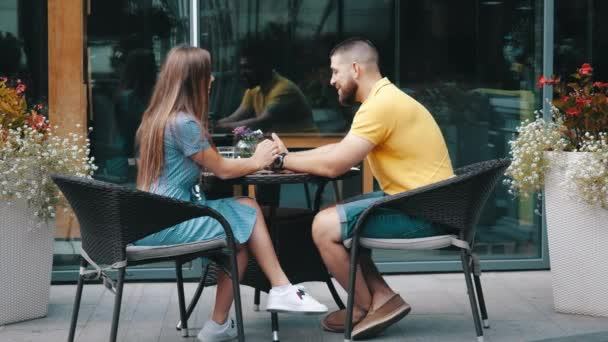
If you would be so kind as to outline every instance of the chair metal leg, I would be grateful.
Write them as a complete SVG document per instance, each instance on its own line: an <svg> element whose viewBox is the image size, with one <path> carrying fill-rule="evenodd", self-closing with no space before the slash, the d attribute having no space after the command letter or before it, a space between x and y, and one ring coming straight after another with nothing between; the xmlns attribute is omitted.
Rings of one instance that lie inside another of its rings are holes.
<svg viewBox="0 0 608 342"><path fill-rule="evenodd" d="M340 180L334 180L333 182L332 180L333 186L333 188L335 195L336 202L341 202L343 199L340 183L338 182L343 182Z"/></svg>
<svg viewBox="0 0 608 342"><path fill-rule="evenodd" d="M478 341L481 342L483 341L483 331L479 314L477 299L473 286L473 282L471 278L470 256L465 250L461 250L461 260L465 278L471 308Z"/></svg>
<svg viewBox="0 0 608 342"><path fill-rule="evenodd" d="M84 283L84 279L81 271L78 280L76 295L74 303L69 334L68 342L74 342L75 333L81 300L83 287ZM85 259L81 257L80 266L82 272L87 267L88 263Z"/></svg>
<svg viewBox="0 0 608 342"><path fill-rule="evenodd" d="M124 284L125 272L125 267L123 267L118 269L118 277L116 285L115 301L114 305L112 322L111 331L110 342L115 342L117 337L118 328L122 297Z"/></svg>
<svg viewBox="0 0 608 342"><path fill-rule="evenodd" d="M235 309L235 312L237 324L238 340L240 342L244 342L245 340L244 328L243 324L242 309L240 293L239 274L238 270L237 257L236 247L230 252L231 276Z"/></svg>
<svg viewBox="0 0 608 342"><path fill-rule="evenodd" d="M176 271L177 285L179 308L180 313L181 333L182 337L188 337L188 326L187 321L188 319L186 313L185 302L185 298L183 285L182 262L179 258L176 261Z"/></svg>
<svg viewBox="0 0 608 342"><path fill-rule="evenodd" d="M254 295L254 304L253 311L258 312L260 311L260 297L261 291L257 288L255 288Z"/></svg>
<svg viewBox="0 0 608 342"><path fill-rule="evenodd" d="M313 206L313 210L315 213L319 211L321 203L322 195L324 189L326 185L326 182L321 182L317 184L317 189L315 193L314 203Z"/></svg>
<svg viewBox="0 0 608 342"><path fill-rule="evenodd" d="M330 276L328 274L328 279L327 277L326 283L331 294L335 302L339 309L345 309L345 306L338 293L332 281Z"/></svg>
<svg viewBox="0 0 608 342"><path fill-rule="evenodd" d="M473 278L475 286L477 296L480 308L483 326L486 329L490 327L484 297L481 283L480 278L480 276L474 274Z"/></svg>
<svg viewBox="0 0 608 342"><path fill-rule="evenodd" d="M312 209L311 204L310 190L308 186L308 183L303 183L305 193L305 197L308 209Z"/></svg>
<svg viewBox="0 0 608 342"><path fill-rule="evenodd" d="M209 269L210 264L205 262L205 266L203 266L201 278L198 285L194 295L187 309L186 314L186 321L188 320L197 304L204 289ZM181 330L181 320L177 322L176 328L178 331Z"/></svg>
<svg viewBox="0 0 608 342"><path fill-rule="evenodd" d="M272 312L271 315L272 335L272 341L275 342L279 342L279 335L278 337L279 329L278 315L276 312Z"/></svg>
<svg viewBox="0 0 608 342"><path fill-rule="evenodd" d="M358 255L358 239L353 236L351 249L350 254L351 259L350 261L349 274L348 295L347 304L347 308L345 320L344 341L349 342L351 341L352 327L353 329L352 318L354 306L355 286L357 265Z"/></svg>

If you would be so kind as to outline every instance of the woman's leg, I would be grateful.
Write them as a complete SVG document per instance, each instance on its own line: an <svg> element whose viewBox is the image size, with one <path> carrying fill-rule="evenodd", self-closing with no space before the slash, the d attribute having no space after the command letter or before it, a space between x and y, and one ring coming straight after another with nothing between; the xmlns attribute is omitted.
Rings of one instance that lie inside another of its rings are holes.
<svg viewBox="0 0 608 342"><path fill-rule="evenodd" d="M240 198L235 201L256 209L256 221L252 233L248 242L248 246L251 252L256 258L262 270L268 279L272 287L280 286L289 284L289 280L282 269L278 260L272 243L268 231L263 214L257 202L250 198Z"/></svg>
<svg viewBox="0 0 608 342"><path fill-rule="evenodd" d="M211 319L221 325L227 320L233 300L233 291L231 278L223 271L219 271L217 281L216 298L214 308ZM239 279L242 279L247 265L248 253L245 245L238 245L237 261L239 274Z"/></svg>

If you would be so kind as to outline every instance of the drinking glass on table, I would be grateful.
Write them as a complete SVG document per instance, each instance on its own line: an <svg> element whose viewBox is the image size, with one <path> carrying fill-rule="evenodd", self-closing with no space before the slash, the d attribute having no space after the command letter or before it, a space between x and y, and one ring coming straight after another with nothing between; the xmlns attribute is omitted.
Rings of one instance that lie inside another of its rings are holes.
<svg viewBox="0 0 608 342"><path fill-rule="evenodd" d="M225 158L235 158L235 150L234 146L218 146L217 148L220 155Z"/></svg>

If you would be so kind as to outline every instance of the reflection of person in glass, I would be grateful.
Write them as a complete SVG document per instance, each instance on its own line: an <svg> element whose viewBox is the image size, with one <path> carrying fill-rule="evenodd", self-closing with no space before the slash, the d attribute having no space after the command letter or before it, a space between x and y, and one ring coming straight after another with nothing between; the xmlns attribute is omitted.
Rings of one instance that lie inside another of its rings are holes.
<svg viewBox="0 0 608 342"><path fill-rule="evenodd" d="M21 44L17 38L9 32L3 33L5 32L0 31L0 51L2 51L2 55L0 57L0 76L12 78L20 77L21 67L21 60L22 56L21 49Z"/></svg>
<svg viewBox="0 0 608 342"><path fill-rule="evenodd" d="M278 132L318 132L313 122L312 111L301 90L291 81L274 71L271 61L272 57L268 55L270 49L257 42L251 42L241 50L240 69L241 79L247 87L240 106L233 114L217 122L216 128L230 130L240 126L247 126L254 129L268 130Z"/></svg>
<svg viewBox="0 0 608 342"><path fill-rule="evenodd" d="M124 68L117 98L116 113L116 117L121 133L125 140L125 155L132 157L134 154L134 150L135 134L147 105L156 80L157 68L154 54L150 50L136 49L128 54Z"/></svg>
<svg viewBox="0 0 608 342"><path fill-rule="evenodd" d="M128 53L121 71L121 79L112 101L114 111L108 110L99 113L96 117L98 128L95 133L97 150L96 154L102 166L96 176L101 179L118 183L128 182L135 177L135 163L129 163L129 159L134 157L135 134L147 105L156 79L157 69L154 55L150 50L136 49Z"/></svg>
<svg viewBox="0 0 608 342"><path fill-rule="evenodd" d="M144 113L137 135L139 153L137 185L139 189L182 200L196 202L211 208L222 214L231 226L238 248L238 266L241 273L247 264L247 249L252 252L271 285L267 300L267 310L307 313L323 313L328 309L290 282L281 267L274 250L261 209L254 199L246 197L212 200L192 197L190 190L198 182L203 166L222 179L236 178L261 170L272 162L278 151L277 145L269 140L260 142L252 158L224 159L211 144L207 127L209 93L213 79L211 72L211 58L208 51L195 47L181 46L170 51L161 70L148 107ZM186 221L137 241L136 245L168 245L189 243L226 237L219 221L209 217L200 217ZM233 321L228 318L233 299L231 280L225 272L218 272L216 299L211 319L205 323L198 336L200 341L226 341L236 338L237 330Z"/></svg>

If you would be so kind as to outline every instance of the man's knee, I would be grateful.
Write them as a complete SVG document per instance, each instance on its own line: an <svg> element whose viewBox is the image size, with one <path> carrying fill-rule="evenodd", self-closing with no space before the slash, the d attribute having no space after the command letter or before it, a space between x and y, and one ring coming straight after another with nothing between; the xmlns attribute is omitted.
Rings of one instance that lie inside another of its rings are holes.
<svg viewBox="0 0 608 342"><path fill-rule="evenodd" d="M313 239L318 246L321 243L330 241L334 242L340 240L340 226L339 217L335 207L332 207L321 211L316 215L313 221L312 227L312 231Z"/></svg>

